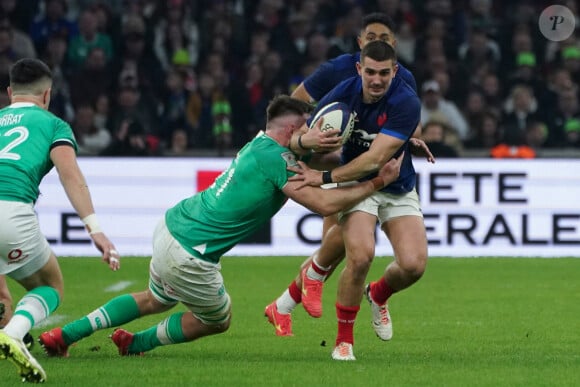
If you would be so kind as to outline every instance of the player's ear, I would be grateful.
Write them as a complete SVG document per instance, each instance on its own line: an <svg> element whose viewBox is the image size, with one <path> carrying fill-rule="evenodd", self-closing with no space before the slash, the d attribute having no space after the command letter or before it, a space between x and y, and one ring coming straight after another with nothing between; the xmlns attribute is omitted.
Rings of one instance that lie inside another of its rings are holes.
<svg viewBox="0 0 580 387"><path fill-rule="evenodd" d="M45 90L43 94L43 104L48 108L50 102L51 92L51 90L53 89L49 88Z"/></svg>
<svg viewBox="0 0 580 387"><path fill-rule="evenodd" d="M362 50L363 46L363 42L360 34L358 37L357 35L357 42L360 50Z"/></svg>
<svg viewBox="0 0 580 387"><path fill-rule="evenodd" d="M356 65L357 72L359 76L362 76L362 66L360 62L357 62Z"/></svg>
<svg viewBox="0 0 580 387"><path fill-rule="evenodd" d="M11 100L12 96L12 90L10 86L8 86L6 90L7 90L7 93L10 100Z"/></svg>

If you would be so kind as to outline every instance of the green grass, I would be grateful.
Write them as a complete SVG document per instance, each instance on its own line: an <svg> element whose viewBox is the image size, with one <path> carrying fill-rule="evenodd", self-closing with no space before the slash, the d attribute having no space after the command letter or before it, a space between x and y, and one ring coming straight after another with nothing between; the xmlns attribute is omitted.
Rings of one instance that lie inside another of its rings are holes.
<svg viewBox="0 0 580 387"><path fill-rule="evenodd" d="M48 384L58 386L306 386L578 386L580 382L580 259L513 259L495 258L461 259L433 258L429 263L424 277L414 286L394 296L390 302L395 334L391 342L382 342L375 336L369 322L369 307L363 303L355 328L355 353L358 361L344 363L331 360L330 356L336 333L335 310L336 276L327 282L324 297L324 313L321 319L311 319L300 306L294 313L294 338L278 338L263 316L263 308L281 293L294 276L303 258L291 257L257 258L238 258L228 257L222 263L226 285L233 302L233 321L229 332L183 345L160 347L142 357L119 357L108 337L112 329L98 332L70 349L70 359L46 358L38 345L32 351L48 373ZM124 257L122 270L113 274L95 258L77 259L61 258L60 262L65 278L65 300L52 318L69 321L90 311L116 295L144 289L147 284L148 259ZM12 365L1 362L2 385L20 384ZM161 315L140 319L124 327L135 332L161 321ZM389 261L384 258L377 258L368 279L376 279ZM103 289L121 281L131 281L131 285L122 291L107 292ZM15 299L23 291L10 280ZM36 328L32 332L36 337L44 328ZM49 327L63 324L53 319Z"/></svg>

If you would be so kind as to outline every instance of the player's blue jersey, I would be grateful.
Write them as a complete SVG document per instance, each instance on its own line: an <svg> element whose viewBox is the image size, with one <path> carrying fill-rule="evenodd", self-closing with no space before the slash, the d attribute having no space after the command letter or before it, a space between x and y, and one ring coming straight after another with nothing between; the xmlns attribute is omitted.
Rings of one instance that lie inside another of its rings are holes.
<svg viewBox="0 0 580 387"><path fill-rule="evenodd" d="M352 134L342 149L342 164L346 164L361 154L367 151L375 137L379 134L392 136L405 141L404 145L398 150L394 156L398 156L404 149L405 155L401 167L399 178L394 182L385 187L382 191L395 194L400 194L412 191L416 183L416 174L412 162L408 141L412 136L420 120L420 101L414 90L400 78L394 77L390 86L385 96L375 103L367 104L362 101L362 78L358 75L340 83L320 100L317 109L312 113L312 118L320 108L332 102L343 102L349 106L351 110L357 114ZM377 175L375 173L359 180L367 180Z"/></svg>
<svg viewBox="0 0 580 387"><path fill-rule="evenodd" d="M347 79L358 75L356 67L356 63L360 61L360 52L353 54L344 54L328 61L321 65L309 76L304 81L304 86L309 95L317 102L326 94L341 82ZM413 88L416 93L417 90L416 82L411 72L398 62L398 70L394 78L400 78Z"/></svg>

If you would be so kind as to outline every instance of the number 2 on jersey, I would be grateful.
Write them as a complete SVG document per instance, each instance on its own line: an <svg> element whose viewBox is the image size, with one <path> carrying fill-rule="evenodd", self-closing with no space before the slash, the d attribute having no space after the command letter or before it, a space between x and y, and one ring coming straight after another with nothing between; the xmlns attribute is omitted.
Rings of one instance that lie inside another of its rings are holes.
<svg viewBox="0 0 580 387"><path fill-rule="evenodd" d="M25 141L29 137L29 133L28 128L21 126L10 129L5 133L4 133L3 137L10 137L14 134L16 134L16 138L9 142L7 145L0 149L0 159L20 160L21 156L17 153L11 152L10 151L17 146Z"/></svg>

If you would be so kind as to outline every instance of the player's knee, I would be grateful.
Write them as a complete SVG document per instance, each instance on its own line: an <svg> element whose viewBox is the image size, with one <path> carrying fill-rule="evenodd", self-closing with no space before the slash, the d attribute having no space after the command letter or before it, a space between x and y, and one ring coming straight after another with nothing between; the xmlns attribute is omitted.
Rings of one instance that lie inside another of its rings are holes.
<svg viewBox="0 0 580 387"><path fill-rule="evenodd" d="M348 260L347 264L355 274L359 274L365 277L371 265L374 253L368 252L369 253L360 252L358 253L354 253L350 255L347 254L347 258Z"/></svg>
<svg viewBox="0 0 580 387"><path fill-rule="evenodd" d="M421 278L424 273L426 268L427 258L426 254L414 253L416 254L408 254L398 260L399 265L401 269L405 272L407 277L415 281Z"/></svg>

